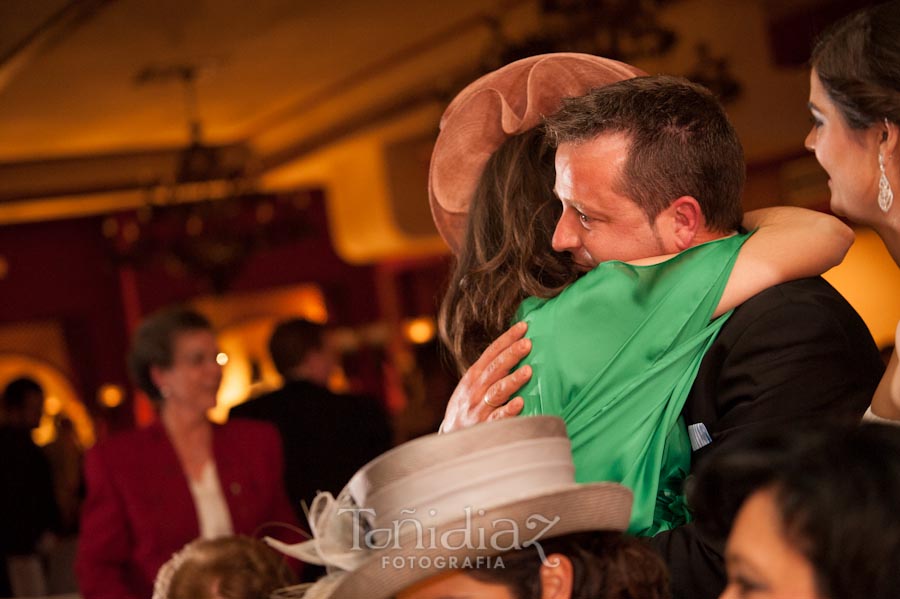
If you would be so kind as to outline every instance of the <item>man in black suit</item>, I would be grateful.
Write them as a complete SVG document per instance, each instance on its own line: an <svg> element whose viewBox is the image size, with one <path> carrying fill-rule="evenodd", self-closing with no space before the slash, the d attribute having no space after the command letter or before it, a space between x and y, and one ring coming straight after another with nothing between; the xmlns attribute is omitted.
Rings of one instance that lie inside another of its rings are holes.
<svg viewBox="0 0 900 599"><path fill-rule="evenodd" d="M843 297L821 278L809 278L780 285L764 291L736 309L705 356L683 411L694 447L691 471L696 472L712 454L743 434L767 430L789 430L799 424L858 421L870 403L885 366L865 324ZM722 559L727 532L701 519L654 537L651 541L669 565L675 599L717 597L726 582Z"/></svg>
<svg viewBox="0 0 900 599"><path fill-rule="evenodd" d="M16 581L8 579L15 572L41 570L40 545L45 544L47 536L58 531L60 520L54 492L50 464L45 454L33 441L31 432L40 425L45 401L44 391L39 383L29 377L21 377L9 382L0 398L0 480L0 596L11 596L15 590ZM26 590L30 584L41 584L34 581L26 581Z"/></svg>
<svg viewBox="0 0 900 599"><path fill-rule="evenodd" d="M386 413L375 399L364 396L333 393L326 387L336 359L325 338L325 327L302 319L294 319L279 323L269 340L269 350L275 365L285 382L284 387L233 407L229 417L260 419L273 423L279 429L284 447L286 490L300 521L305 521L302 504L309 505L318 491L328 491L336 495L359 468L391 447L391 431Z"/></svg>
<svg viewBox="0 0 900 599"><path fill-rule="evenodd" d="M680 251L731 233L739 226L745 165L739 143L721 107L704 90L669 77L641 77L608 85L566 102L560 112L548 119L547 129L556 142L556 191L563 208L553 239L553 250L570 253L574 262L586 270L605 260L633 260ZM736 309L705 356L683 411L693 445L692 470L742 430L767 429L818 419L858 421L869 404L883 370L879 353L864 323L844 299L821 278L811 278L787 283L765 290ZM497 339L465 374L450 401L440 430L449 431L479 422L516 415L522 408L522 400L512 396L530 377L528 369L509 372L531 348L520 324ZM670 567L675 599L704 599L718 596L725 584L722 554L726 532L697 521L650 539Z"/></svg>

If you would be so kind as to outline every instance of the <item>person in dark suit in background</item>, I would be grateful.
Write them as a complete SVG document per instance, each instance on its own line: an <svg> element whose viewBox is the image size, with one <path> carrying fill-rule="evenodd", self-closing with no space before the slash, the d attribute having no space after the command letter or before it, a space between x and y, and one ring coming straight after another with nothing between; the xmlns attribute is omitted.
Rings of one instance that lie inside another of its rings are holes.
<svg viewBox="0 0 900 599"><path fill-rule="evenodd" d="M286 488L292 505L300 520L304 520L302 505L310 504L318 491L328 491L336 495L357 469L391 447L391 428L385 411L375 399L365 396L332 393L326 386L337 359L326 342L324 326L302 319L291 319L277 325L269 341L269 350L276 368L285 381L283 387L232 408L228 417L263 420L272 423L280 430L284 444Z"/></svg>
<svg viewBox="0 0 900 599"><path fill-rule="evenodd" d="M0 412L3 418L0 428L0 527L0 597L13 594L15 583L8 579L8 567L16 571L28 571L38 576L41 571L39 549L45 536L59 528L59 514L54 495L50 465L45 455L32 439L32 430L39 426L44 406L45 396L43 388L32 378L21 377L9 382L0 398ZM32 580L32 584L41 585L42 580ZM38 590L28 585L27 590Z"/></svg>

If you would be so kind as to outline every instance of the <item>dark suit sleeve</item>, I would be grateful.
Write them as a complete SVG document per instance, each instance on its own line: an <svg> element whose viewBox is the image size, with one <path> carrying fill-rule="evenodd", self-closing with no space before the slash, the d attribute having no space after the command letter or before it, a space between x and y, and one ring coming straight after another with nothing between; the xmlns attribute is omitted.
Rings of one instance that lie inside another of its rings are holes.
<svg viewBox="0 0 900 599"><path fill-rule="evenodd" d="M276 428L272 425L271 432L267 435L265 453L268 457L266 462L271 464L271 469L275 476L271 477L272 499L269 509L269 521L296 527L298 523L285 489L284 480L284 457L282 439Z"/></svg>
<svg viewBox="0 0 900 599"><path fill-rule="evenodd" d="M266 418L259 414L257 409L256 400L252 399L231 407L229 411L228 418L230 420L236 418L263 420Z"/></svg>
<svg viewBox="0 0 900 599"><path fill-rule="evenodd" d="M723 565L724 539L710 537L694 522L659 534L647 540L650 544L665 560L670 570L673 599L717 598L727 583Z"/></svg>
<svg viewBox="0 0 900 599"><path fill-rule="evenodd" d="M366 445L369 449L370 455L366 459L373 459L391 448L393 435L392 429L388 415L384 408L376 399L368 397L363 398L366 407L365 414L366 422L367 426L366 430L368 437Z"/></svg>
<svg viewBox="0 0 900 599"><path fill-rule="evenodd" d="M684 409L686 424L703 423L713 441L692 455L692 471L743 431L789 427L793 424L822 420L858 421L868 406L883 369L877 349L864 323L844 299L824 281L817 278L789 283L772 288L751 299L735 311L706 355ZM659 535L651 541L670 567L674 599L716 598L725 584L722 555L724 535L704 534L704 522L697 522Z"/></svg>
<svg viewBox="0 0 900 599"><path fill-rule="evenodd" d="M818 419L858 421L868 406L883 371L879 353L864 323L836 291L820 279L810 279L772 288L752 299L734 313L705 357L685 408L687 424L704 423L714 442L692 455L692 471L712 452L725 445L730 437L744 430L777 427Z"/></svg>

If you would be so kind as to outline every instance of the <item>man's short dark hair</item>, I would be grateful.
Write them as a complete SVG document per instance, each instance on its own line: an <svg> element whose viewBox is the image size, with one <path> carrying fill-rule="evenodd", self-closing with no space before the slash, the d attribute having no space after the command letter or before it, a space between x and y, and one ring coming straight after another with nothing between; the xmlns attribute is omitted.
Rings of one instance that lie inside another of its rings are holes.
<svg viewBox="0 0 900 599"><path fill-rule="evenodd" d="M300 318L280 322L274 330L269 342L269 351L277 371L285 378L289 378L290 372L304 361L310 352L320 349L323 345L323 337L326 326Z"/></svg>
<svg viewBox="0 0 900 599"><path fill-rule="evenodd" d="M10 382L3 391L2 400L3 408L8 411L17 411L23 409L29 395L36 394L43 396L44 391L40 384L33 379L28 377L19 377Z"/></svg>
<svg viewBox="0 0 900 599"><path fill-rule="evenodd" d="M701 208L709 230L722 232L737 229L742 219L741 196L745 179L745 165L741 144L720 103L706 88L681 78L660 75L634 78L614 83L592 90L583 96L564 100L561 110L547 119L546 128L549 142L554 145L591 141L603 134L624 134L630 142L629 152L616 191L630 198L644 210L651 222L676 199L683 196L695 197Z"/></svg>

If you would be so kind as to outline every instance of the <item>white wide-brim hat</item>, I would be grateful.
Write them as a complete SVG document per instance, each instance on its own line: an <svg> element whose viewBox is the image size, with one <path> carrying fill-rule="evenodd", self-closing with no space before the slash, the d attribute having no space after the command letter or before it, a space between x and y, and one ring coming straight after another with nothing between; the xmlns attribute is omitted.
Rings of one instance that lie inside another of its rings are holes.
<svg viewBox="0 0 900 599"><path fill-rule="evenodd" d="M539 545L540 541L572 533L591 531L625 531L630 521L632 491L616 483L576 484L570 446L563 421L557 417L540 416L509 419L482 424L455 433L425 436L388 451L359 470L337 498L321 493L314 502L309 516L315 539L294 546L267 539L275 548L301 560L328 566L330 575L310 587L286 589L281 596L311 599L386 599L417 582L448 570L492 566L492 558L507 551Z"/></svg>

